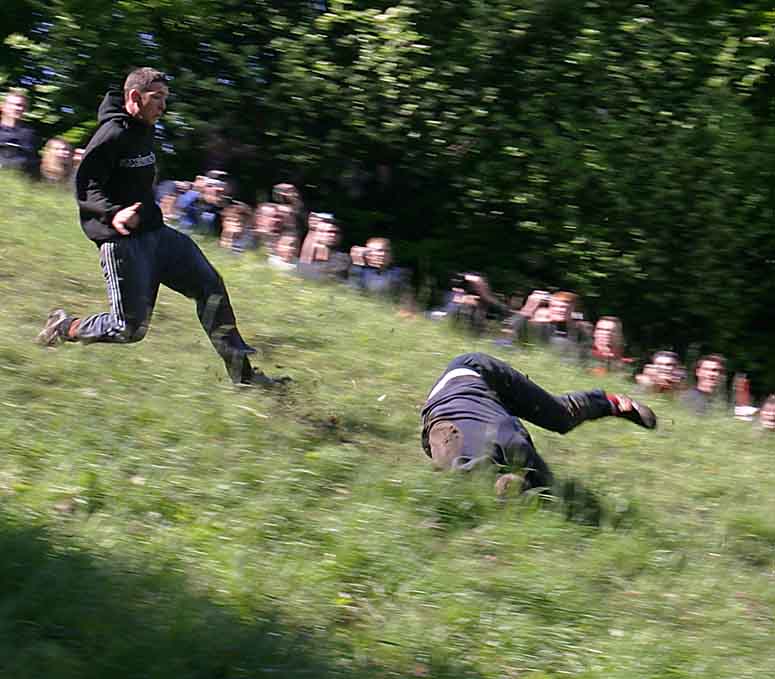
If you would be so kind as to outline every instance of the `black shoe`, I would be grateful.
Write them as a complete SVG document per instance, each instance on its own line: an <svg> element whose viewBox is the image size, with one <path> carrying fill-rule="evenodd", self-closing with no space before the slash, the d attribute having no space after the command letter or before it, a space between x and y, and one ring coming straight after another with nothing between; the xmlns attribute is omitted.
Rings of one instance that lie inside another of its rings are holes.
<svg viewBox="0 0 775 679"><path fill-rule="evenodd" d="M612 406L614 410L614 416L621 417L630 421L637 425L647 429L655 429L657 425L657 418L654 412L647 406L625 395L617 394L616 396L617 404Z"/></svg>
<svg viewBox="0 0 775 679"><path fill-rule="evenodd" d="M67 315L63 309L54 309L49 314L43 328L37 336L36 341L42 345L52 347L65 342L68 338L67 333L74 318Z"/></svg>

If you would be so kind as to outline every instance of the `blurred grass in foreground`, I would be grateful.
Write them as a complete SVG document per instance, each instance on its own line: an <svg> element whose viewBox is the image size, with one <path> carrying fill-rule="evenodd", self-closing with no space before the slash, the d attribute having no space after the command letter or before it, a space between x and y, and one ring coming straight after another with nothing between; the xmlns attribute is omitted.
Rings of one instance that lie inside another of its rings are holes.
<svg viewBox="0 0 775 679"><path fill-rule="evenodd" d="M575 495L541 507L528 497L496 503L490 475L458 476L431 473L418 443L419 409L432 382L452 355L476 349L496 353L556 392L595 384L595 379L541 351L503 352L428 322L398 318L394 311L337 287L316 286L268 271L254 253L238 258L203 244L229 286L243 332L261 351L259 362L269 373L289 373L296 382L284 395L232 388L198 324L191 302L163 289L147 340L131 347L70 345L47 351L31 343L49 309L60 305L79 313L101 310L106 304L95 248L81 235L70 194L0 175L0 296L0 441L0 674L10 677L252 677L265 675L326 677L770 677L775 660L772 641L775 550L772 439L733 419L694 419L666 400L652 401L663 423L653 434L615 420L589 424L563 438L531 427L537 447ZM628 389L614 378L602 386Z"/></svg>

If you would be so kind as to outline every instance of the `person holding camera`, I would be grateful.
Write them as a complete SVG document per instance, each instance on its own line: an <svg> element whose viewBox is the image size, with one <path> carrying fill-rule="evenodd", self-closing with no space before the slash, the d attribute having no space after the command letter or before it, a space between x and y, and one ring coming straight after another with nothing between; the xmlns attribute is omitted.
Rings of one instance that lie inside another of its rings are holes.
<svg viewBox="0 0 775 679"><path fill-rule="evenodd" d="M350 267L350 259L349 255L336 249L340 241L341 233L338 225L333 215L326 213L311 213L309 219L310 231L302 246L297 270L299 274L306 278L321 280L334 280L345 281Z"/></svg>
<svg viewBox="0 0 775 679"><path fill-rule="evenodd" d="M221 233L222 227L222 211L229 203L229 195L233 192L226 172L218 170L210 170L203 176L197 177L194 188L182 195L179 199L177 205L179 216L179 227L182 231L219 237Z"/></svg>
<svg viewBox="0 0 775 679"><path fill-rule="evenodd" d="M452 278L450 291L448 295L445 310L448 317L455 322L460 322L477 332L482 331L488 318L503 319L509 315L510 309L498 299L492 291L486 278L481 274L474 272L464 272L456 275Z"/></svg>
<svg viewBox="0 0 775 679"><path fill-rule="evenodd" d="M682 389L686 375L677 353L669 350L659 350L652 355L651 362L645 365L641 373L636 374L635 381L644 390L655 393L675 395Z"/></svg>
<svg viewBox="0 0 775 679"><path fill-rule="evenodd" d="M390 240L382 237L373 237L368 240L365 246L353 246L350 251L351 264L348 276L348 282L352 287L365 293L386 297L398 301L406 290L406 270L390 266L392 257Z"/></svg>

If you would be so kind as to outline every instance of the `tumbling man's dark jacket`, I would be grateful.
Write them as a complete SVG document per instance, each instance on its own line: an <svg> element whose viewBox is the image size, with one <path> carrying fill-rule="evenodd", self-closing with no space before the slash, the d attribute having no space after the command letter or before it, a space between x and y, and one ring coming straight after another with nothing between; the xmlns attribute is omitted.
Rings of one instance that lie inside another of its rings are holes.
<svg viewBox="0 0 775 679"><path fill-rule="evenodd" d="M119 92L108 92L99 108L98 115L99 128L90 141L76 175L76 191L82 227L87 236L99 246L103 242L122 237L112 226L112 219L118 211L137 202L143 203L138 213L139 224L135 232L159 229L164 225L162 215L154 197L155 157L153 150L154 128L132 118L123 107L123 95Z"/></svg>
<svg viewBox="0 0 775 679"><path fill-rule="evenodd" d="M37 174L38 159L37 152L37 139L32 129L26 125L19 123L12 127L0 125L0 168L14 169L23 171L32 176Z"/></svg>

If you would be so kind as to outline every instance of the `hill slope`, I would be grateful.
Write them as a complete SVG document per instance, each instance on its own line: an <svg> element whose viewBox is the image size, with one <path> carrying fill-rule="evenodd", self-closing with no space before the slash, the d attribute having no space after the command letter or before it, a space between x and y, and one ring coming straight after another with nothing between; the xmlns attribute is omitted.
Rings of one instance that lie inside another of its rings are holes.
<svg viewBox="0 0 775 679"><path fill-rule="evenodd" d="M339 288L317 286L270 272L253 253L236 259L205 242L204 246L227 281L244 335L262 351L259 363L271 373L289 373L296 382L284 395L232 388L196 321L191 302L163 290L148 337L136 346L66 346L50 351L31 344L49 308L62 305L78 313L103 309L105 301L95 248L79 233L70 195L1 176L0 266L0 438L5 444L0 464L0 673L15 677L236 677L275 676L592 677L770 677L775 658L770 632L773 623L775 546L772 442L738 421L691 418L667 401L653 401L663 426L653 434L615 420L589 424L564 437L531 428L538 448L575 495L543 507L527 497L496 503L488 473L466 477L431 473L419 448L418 413L427 389L452 355L494 348L421 320L399 319L392 310ZM540 351L499 354L553 391L592 386L594 379ZM603 387L627 388L612 379Z"/></svg>

